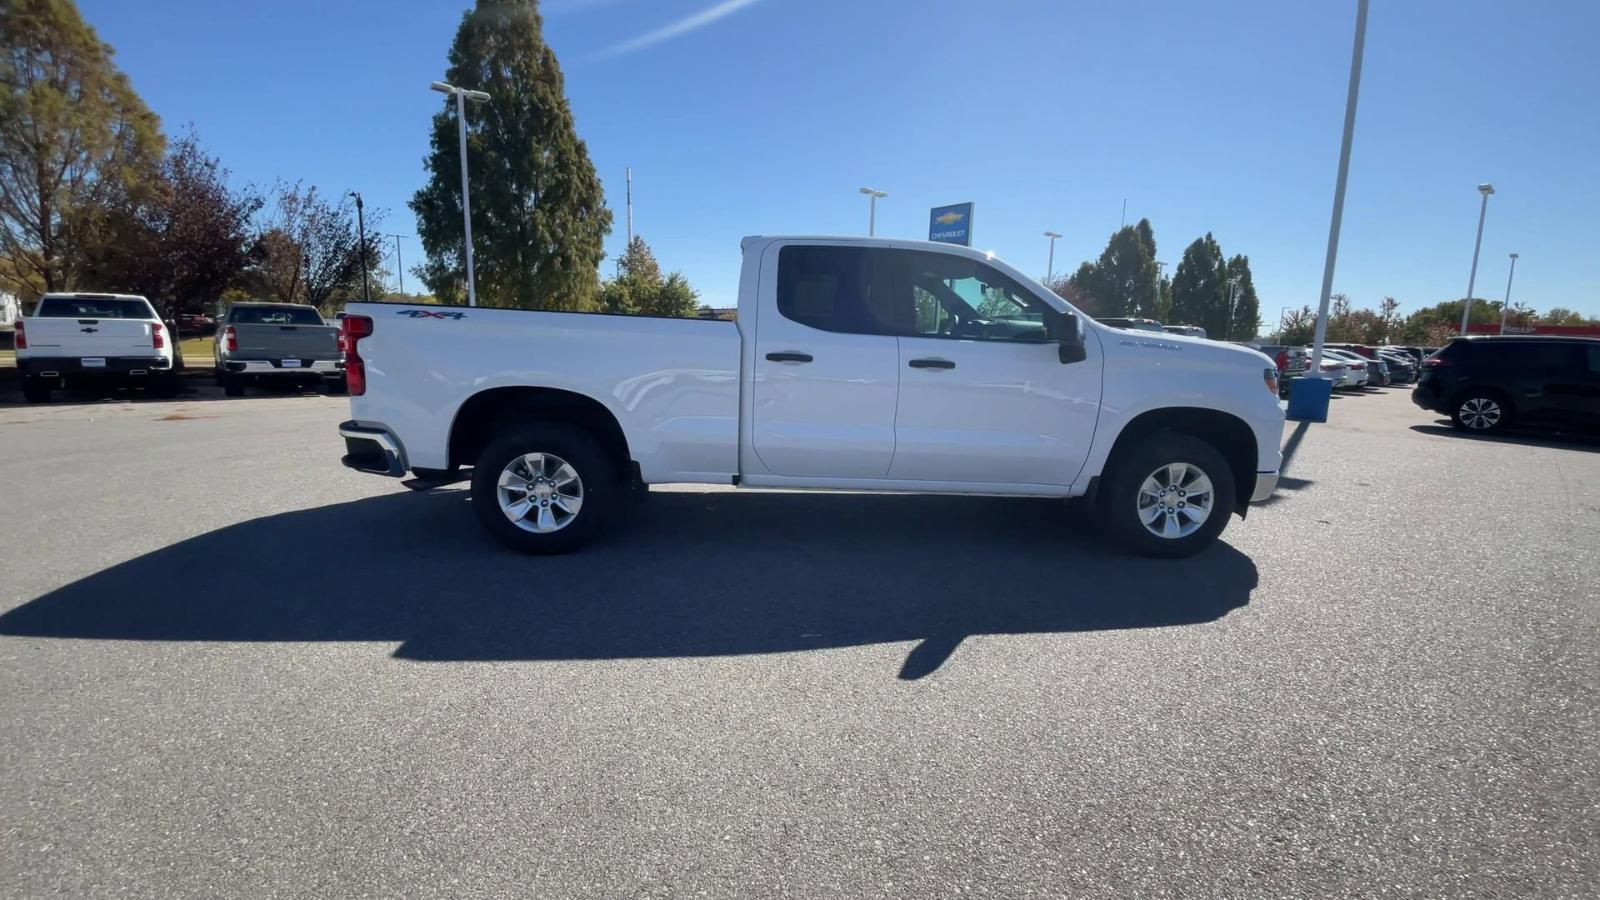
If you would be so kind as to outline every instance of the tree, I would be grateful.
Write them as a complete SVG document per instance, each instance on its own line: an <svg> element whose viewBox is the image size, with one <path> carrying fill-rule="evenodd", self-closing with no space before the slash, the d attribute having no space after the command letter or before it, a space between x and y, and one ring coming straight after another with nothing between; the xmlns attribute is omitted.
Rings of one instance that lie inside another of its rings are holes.
<svg viewBox="0 0 1600 900"><path fill-rule="evenodd" d="M619 262L617 277L601 284L599 295L599 307L602 312L669 317L692 317L698 313L698 296L681 273L675 272L664 279L652 252L641 236L635 235Z"/></svg>
<svg viewBox="0 0 1600 900"><path fill-rule="evenodd" d="M76 286L67 265L77 245L70 224L83 219L79 212L104 191L130 192L152 171L163 146L157 117L147 108L111 59L113 52L82 19L74 5L66 0L0 0L0 257L10 261L0 272L12 288L27 290L36 285L50 292Z"/></svg>
<svg viewBox="0 0 1600 900"><path fill-rule="evenodd" d="M1137 225L1122 228L1111 236L1105 249L1096 262L1082 264L1069 281L1076 292L1092 298L1097 315L1158 317L1161 305L1156 284L1153 229L1147 219L1142 219Z"/></svg>
<svg viewBox="0 0 1600 900"><path fill-rule="evenodd" d="M152 179L139 190L106 197L104 206L80 208L72 217L79 242L71 263L77 279L98 289L137 292L147 297L169 318L183 312L200 312L212 306L248 264L252 219L263 203L253 190L232 191L227 184L228 173L215 158L205 154L192 130L174 143Z"/></svg>
<svg viewBox="0 0 1600 900"><path fill-rule="evenodd" d="M1314 342L1317 312L1308 305L1304 305L1299 309L1288 312L1281 324L1279 340L1282 344L1294 346L1309 346Z"/></svg>
<svg viewBox="0 0 1600 900"><path fill-rule="evenodd" d="M343 196L336 205L325 200L315 188L281 181L274 187L272 209L258 235L253 252L255 263L250 276L263 292L282 303L309 303L329 313L360 297L363 254L353 207ZM368 232L365 258L369 267L375 267L382 258L381 231L385 210L368 208L366 216Z"/></svg>
<svg viewBox="0 0 1600 900"><path fill-rule="evenodd" d="M1169 317L1171 323L1199 325L1210 335L1219 337L1227 333L1229 324L1225 283L1227 272L1221 248L1211 234L1197 239L1186 248L1173 276L1171 307Z"/></svg>
<svg viewBox="0 0 1600 900"><path fill-rule="evenodd" d="M1554 307L1543 315L1537 317L1538 322L1542 324L1562 326L1571 326L1582 325L1595 320L1588 319L1576 311L1562 307Z"/></svg>
<svg viewBox="0 0 1600 900"><path fill-rule="evenodd" d="M1400 335L1404 343L1435 347L1446 339L1458 331L1465 299L1442 302L1416 311L1407 316L1400 330ZM1497 301L1477 299L1472 302L1471 324L1498 324L1501 304Z"/></svg>
<svg viewBox="0 0 1600 900"><path fill-rule="evenodd" d="M1249 340L1255 338L1260 327L1259 300L1255 290L1247 256L1236 255L1227 262L1225 269L1225 278L1229 283L1230 296L1233 300L1231 314L1226 331L1219 336L1212 335L1225 340ZM1237 279L1237 287L1232 285Z"/></svg>
<svg viewBox="0 0 1600 900"><path fill-rule="evenodd" d="M613 216L604 205L602 188L583 142L578 139L555 54L542 40L542 23L533 0L478 0L476 8L464 14L448 56L447 82L490 94L491 101L473 106L468 121L468 151L472 172L473 251L479 303L489 306L582 310L593 305L598 285L598 267ZM433 292L448 302L465 294L458 132L455 98L448 98L434 118L430 153L425 161L430 181L411 200L427 262L416 271Z"/></svg>
<svg viewBox="0 0 1600 900"><path fill-rule="evenodd" d="M1387 342L1391 342L1398 336L1402 321L1401 317L1398 312L1399 302L1395 298L1386 296L1380 305L1378 313L1383 328L1382 339Z"/></svg>

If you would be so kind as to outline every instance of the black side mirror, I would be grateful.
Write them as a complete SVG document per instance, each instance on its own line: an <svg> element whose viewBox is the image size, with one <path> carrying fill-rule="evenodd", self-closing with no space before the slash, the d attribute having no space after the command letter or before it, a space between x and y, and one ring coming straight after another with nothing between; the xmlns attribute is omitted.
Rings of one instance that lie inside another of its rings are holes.
<svg viewBox="0 0 1600 900"><path fill-rule="evenodd" d="M1051 338L1058 342L1059 358L1061 363L1068 364L1084 361L1087 357L1082 323L1075 314L1068 312L1052 312L1047 319L1047 331Z"/></svg>

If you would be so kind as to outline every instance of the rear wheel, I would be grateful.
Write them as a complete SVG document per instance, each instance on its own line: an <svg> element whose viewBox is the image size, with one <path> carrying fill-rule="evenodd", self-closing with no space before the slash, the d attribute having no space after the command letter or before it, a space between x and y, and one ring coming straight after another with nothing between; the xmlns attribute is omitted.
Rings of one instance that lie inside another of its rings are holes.
<svg viewBox="0 0 1600 900"><path fill-rule="evenodd" d="M585 431L569 425L552 423L516 427L491 442L478 456L471 481L472 503L485 529L505 546L527 554L552 554L570 552L585 544L610 517L624 486L619 476L620 465Z"/></svg>
<svg viewBox="0 0 1600 900"><path fill-rule="evenodd" d="M52 388L49 383L33 377L25 377L22 383L22 390L25 401L29 403L47 403L51 401Z"/></svg>
<svg viewBox="0 0 1600 900"><path fill-rule="evenodd" d="M1237 496L1233 471L1221 454L1210 444L1189 434L1160 432L1146 436L1111 465L1099 489L1101 512L1122 545L1145 556L1174 558L1192 555L1212 544L1227 524L1228 517L1234 510Z"/></svg>
<svg viewBox="0 0 1600 900"><path fill-rule="evenodd" d="M229 397L239 397L244 395L245 391L242 378L235 374L229 373L222 376L222 382L225 395Z"/></svg>
<svg viewBox="0 0 1600 900"><path fill-rule="evenodd" d="M1451 414L1453 424L1458 428L1471 432L1484 434L1498 432L1508 424L1511 416L1510 406L1505 397L1497 392L1482 390L1470 390L1457 399Z"/></svg>

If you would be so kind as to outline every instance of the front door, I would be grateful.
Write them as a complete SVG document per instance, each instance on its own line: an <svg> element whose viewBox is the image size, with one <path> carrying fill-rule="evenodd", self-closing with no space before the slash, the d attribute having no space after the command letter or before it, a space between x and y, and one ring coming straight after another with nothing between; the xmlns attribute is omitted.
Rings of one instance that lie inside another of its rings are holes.
<svg viewBox="0 0 1600 900"><path fill-rule="evenodd" d="M1057 344L1045 336L1046 302L999 270L967 257L917 251L895 251L904 281L901 297L911 308L901 319L898 360L901 382L895 422L896 445L889 478L904 480L1004 484L1071 485L1084 464L1093 437L1099 405L1102 360L1096 341L1088 341L1088 359L1064 365Z"/></svg>

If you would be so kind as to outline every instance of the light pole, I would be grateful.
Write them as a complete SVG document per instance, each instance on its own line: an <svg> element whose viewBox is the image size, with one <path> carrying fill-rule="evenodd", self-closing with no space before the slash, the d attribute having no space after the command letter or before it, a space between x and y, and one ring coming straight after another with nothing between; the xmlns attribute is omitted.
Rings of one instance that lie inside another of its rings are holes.
<svg viewBox="0 0 1600 900"><path fill-rule="evenodd" d="M466 101L471 100L478 103L487 102L491 97L483 91L468 90L442 82L431 82L431 90L455 96L457 106L462 188L462 200L464 227L466 278L468 291L469 306L475 306L475 288L473 268L473 253L471 227L465 110Z"/></svg>
<svg viewBox="0 0 1600 900"><path fill-rule="evenodd" d="M861 187L858 192L869 196L869 236L875 235L875 204L877 199L888 196L886 192L872 188L866 187Z"/></svg>
<svg viewBox="0 0 1600 900"><path fill-rule="evenodd" d="M410 235L394 234L386 233L382 236L393 237L395 242L396 258L397 269L399 280L399 293L404 294L403 267L403 261L401 257L401 250L400 239L412 237Z"/></svg>
<svg viewBox="0 0 1600 900"><path fill-rule="evenodd" d="M1475 285L1475 279L1484 225L1488 197L1495 192L1491 183L1478 184L1478 190L1482 195L1479 219L1467 294L1464 304L1463 314L1459 333L1464 336L1468 333L1469 318L1473 300L1472 296Z"/></svg>
<svg viewBox="0 0 1600 900"><path fill-rule="evenodd" d="M1280 320L1278 334L1278 341L1282 343L1286 326L1286 316L1287 312L1291 307L1285 306L1280 309Z"/></svg>
<svg viewBox="0 0 1600 900"><path fill-rule="evenodd" d="M1502 317L1500 331L1502 335L1506 333L1507 322L1507 318L1510 307L1510 301L1512 282L1514 278L1515 267L1519 254L1515 252L1509 253L1510 261L1510 269L1502 313Z"/></svg>
<svg viewBox="0 0 1600 900"><path fill-rule="evenodd" d="M1047 264L1047 275L1046 282L1049 283L1053 278L1053 251L1055 240L1063 236L1061 234L1050 231L1046 231L1042 234L1049 239L1049 252Z"/></svg>
<svg viewBox="0 0 1600 900"><path fill-rule="evenodd" d="M1153 261L1155 269L1154 302L1155 309L1158 313L1162 313L1161 300L1161 295L1162 275L1166 263L1159 261ZM1162 315L1168 315L1171 311L1167 311Z"/></svg>
<svg viewBox="0 0 1600 900"><path fill-rule="evenodd" d="M350 191L348 195L354 197L358 214L358 232L360 241L363 282L363 302L371 302L370 293L368 255L368 247L365 239L364 226L363 199L357 191Z"/></svg>
<svg viewBox="0 0 1600 900"><path fill-rule="evenodd" d="M1231 334L1231 329L1233 318L1238 287L1241 279L1239 276L1229 280L1228 311L1228 315L1224 327L1224 333L1223 340L1228 340Z"/></svg>

